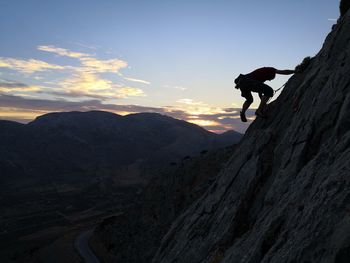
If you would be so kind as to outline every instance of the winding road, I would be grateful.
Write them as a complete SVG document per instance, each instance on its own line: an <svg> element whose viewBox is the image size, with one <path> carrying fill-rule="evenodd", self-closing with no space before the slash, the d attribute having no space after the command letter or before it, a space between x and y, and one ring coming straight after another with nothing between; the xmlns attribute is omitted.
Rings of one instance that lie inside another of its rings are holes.
<svg viewBox="0 0 350 263"><path fill-rule="evenodd" d="M74 246L80 255L83 259L85 263L100 263L100 262L94 253L91 249L89 245L89 240L93 232L93 229L89 229L91 230L87 230L79 234L76 238L74 244Z"/></svg>

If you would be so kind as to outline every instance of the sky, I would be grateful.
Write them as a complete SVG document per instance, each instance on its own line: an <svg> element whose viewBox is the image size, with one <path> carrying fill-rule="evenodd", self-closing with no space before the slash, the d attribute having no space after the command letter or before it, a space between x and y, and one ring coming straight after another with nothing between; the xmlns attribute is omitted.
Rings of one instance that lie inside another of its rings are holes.
<svg viewBox="0 0 350 263"><path fill-rule="evenodd" d="M156 112L195 123L211 131L220 133L232 129L243 133L254 118L253 110L249 112L249 123L242 123L239 118L239 109L244 101L232 80L241 73L248 73L259 67L270 66L280 69L293 69L304 57L316 55L339 15L339 1L330 0L182 0L26 0L0 0L0 119L28 122L40 115L55 111L73 111L106 110L122 115L140 112ZM277 76L275 80L266 83L276 90L288 80L288 76ZM259 100L256 95L252 107L257 108Z"/></svg>

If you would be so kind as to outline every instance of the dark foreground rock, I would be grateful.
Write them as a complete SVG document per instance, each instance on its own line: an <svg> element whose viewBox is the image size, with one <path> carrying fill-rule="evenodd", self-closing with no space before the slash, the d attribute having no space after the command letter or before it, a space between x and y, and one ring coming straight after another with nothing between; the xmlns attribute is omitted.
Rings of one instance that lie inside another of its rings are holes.
<svg viewBox="0 0 350 263"><path fill-rule="evenodd" d="M245 262L253 263L264 262L286 263L315 262L319 263L328 262L342 263L350 262L350 76L350 12L347 12L338 22L326 40L323 47L305 71L292 77L278 99L271 105L270 118L266 120L258 118L248 130L227 165L207 192L175 221L163 240L153 262L210 263L220 262L224 263Z"/></svg>

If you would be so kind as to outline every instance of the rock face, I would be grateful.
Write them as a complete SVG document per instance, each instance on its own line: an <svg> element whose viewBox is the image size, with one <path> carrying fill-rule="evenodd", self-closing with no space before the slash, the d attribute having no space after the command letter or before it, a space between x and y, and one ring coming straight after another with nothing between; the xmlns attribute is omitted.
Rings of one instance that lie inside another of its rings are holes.
<svg viewBox="0 0 350 263"><path fill-rule="evenodd" d="M269 119L265 120L258 118L250 127L226 166L204 196L179 216L163 239L153 262L209 263L260 262L290 263L309 262L330 262L341 263L350 262L350 73L350 12L347 12L329 34L321 50L305 71L292 77L279 97L271 106Z"/></svg>
<svg viewBox="0 0 350 263"><path fill-rule="evenodd" d="M340 5L339 7L341 16L344 16L350 7L350 0L341 0Z"/></svg>
<svg viewBox="0 0 350 263"><path fill-rule="evenodd" d="M232 154L235 148L234 145L226 148L211 152L203 151L199 156L193 157L185 157L178 163L171 163L168 167L161 170L158 173L151 181L140 197L136 205L129 207L127 211L121 215L112 217L107 219L99 225L95 232L95 243L99 243L109 255L109 259L105 259L106 262L111 262L146 263L150 262L160 244L162 238L169 229L172 223L181 212L201 196L206 191L213 181L222 167Z"/></svg>

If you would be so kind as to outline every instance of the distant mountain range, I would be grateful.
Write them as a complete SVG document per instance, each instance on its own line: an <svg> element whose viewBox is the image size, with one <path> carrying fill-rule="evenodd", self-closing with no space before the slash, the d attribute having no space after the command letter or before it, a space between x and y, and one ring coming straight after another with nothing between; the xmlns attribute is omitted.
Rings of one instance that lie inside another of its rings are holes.
<svg viewBox="0 0 350 263"><path fill-rule="evenodd" d="M92 111L90 112L74 112L52 113L41 116L26 125L8 121L0 121L0 167L1 173L0 182L16 180L20 177L24 181L39 179L43 184L43 178L72 181L93 178L100 175L110 175L118 177L123 169L133 164L147 164L159 165L174 161L187 155L196 154L203 150L215 149L237 143L242 134L232 131L219 135L210 132L196 125L155 113L141 113L122 116L107 112Z"/></svg>

